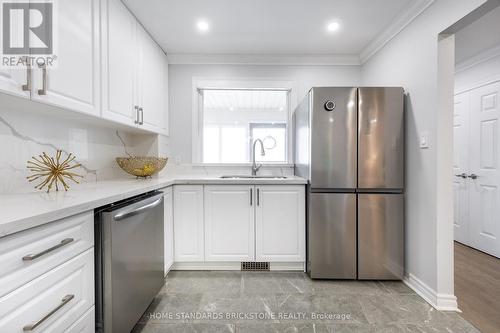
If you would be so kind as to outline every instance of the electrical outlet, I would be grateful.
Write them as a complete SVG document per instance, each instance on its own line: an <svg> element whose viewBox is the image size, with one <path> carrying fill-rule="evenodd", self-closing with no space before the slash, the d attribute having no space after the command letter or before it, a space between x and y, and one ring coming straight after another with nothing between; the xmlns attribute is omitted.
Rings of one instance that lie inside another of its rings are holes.
<svg viewBox="0 0 500 333"><path fill-rule="evenodd" d="M180 165L181 163L181 156L177 155L176 157L175 155L174 161L175 165Z"/></svg>

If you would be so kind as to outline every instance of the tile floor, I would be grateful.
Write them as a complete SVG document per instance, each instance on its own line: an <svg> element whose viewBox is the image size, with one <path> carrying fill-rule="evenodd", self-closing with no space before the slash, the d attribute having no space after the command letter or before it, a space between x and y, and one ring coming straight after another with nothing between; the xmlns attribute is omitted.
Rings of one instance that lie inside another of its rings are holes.
<svg viewBox="0 0 500 333"><path fill-rule="evenodd" d="M305 273L289 272L174 271L169 273L165 285L134 329L133 333L234 332L238 333L267 332L407 332L480 332L456 313L438 312L401 282L320 281L309 279Z"/></svg>

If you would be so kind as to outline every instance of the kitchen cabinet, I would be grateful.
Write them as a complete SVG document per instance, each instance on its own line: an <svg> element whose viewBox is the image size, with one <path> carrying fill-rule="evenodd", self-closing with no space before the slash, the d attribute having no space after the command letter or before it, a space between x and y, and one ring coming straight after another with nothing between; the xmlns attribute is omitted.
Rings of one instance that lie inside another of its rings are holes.
<svg viewBox="0 0 500 333"><path fill-rule="evenodd" d="M133 125L137 119L137 108L136 79L138 63L136 39L136 23L135 19L120 0L105 0L101 2L101 14L102 18L101 22L102 62L102 117L110 120L128 125Z"/></svg>
<svg viewBox="0 0 500 333"><path fill-rule="evenodd" d="M58 2L55 15L58 19L58 23L55 27L54 36L57 40L57 48L54 49L57 59L54 67L36 66L33 70L33 84L31 96L32 100L45 103L96 116L100 115L100 82L99 75L100 71L99 14L99 0L74 0Z"/></svg>
<svg viewBox="0 0 500 333"><path fill-rule="evenodd" d="M167 187L169 188L163 189L164 197L164 274L166 275L170 269L173 264L174 260L174 229L173 218L174 220L173 211L173 194L172 187Z"/></svg>
<svg viewBox="0 0 500 333"><path fill-rule="evenodd" d="M260 186L256 186L255 192L256 198L255 212L256 250L256 261L299 262L305 260L305 191L304 186L285 185L264 185Z"/></svg>
<svg viewBox="0 0 500 333"><path fill-rule="evenodd" d="M119 0L108 0L103 2L102 9L103 20L101 25L103 49L102 58L103 67L102 71L103 97L102 116L107 119L158 133L166 133L167 105L164 95L168 93L167 83L169 78L165 75L165 66L168 66L165 54L127 9Z"/></svg>
<svg viewBox="0 0 500 333"><path fill-rule="evenodd" d="M175 253L174 257L176 262L200 262L204 261L204 240L203 185L176 185L174 188L174 245Z"/></svg>
<svg viewBox="0 0 500 333"><path fill-rule="evenodd" d="M205 261L252 261L255 259L254 250L254 197L253 199L254 186L242 185L211 185L205 187L204 193L205 241Z"/></svg>
<svg viewBox="0 0 500 333"><path fill-rule="evenodd" d="M57 57L53 65L37 64L23 69L17 68L1 68L0 73L0 90L35 101L95 116L100 116L100 74L99 9L99 0L76 0L72 1L63 1L53 8L58 11L52 16L57 17L58 24L54 25L55 29L53 35L55 42L54 55Z"/></svg>

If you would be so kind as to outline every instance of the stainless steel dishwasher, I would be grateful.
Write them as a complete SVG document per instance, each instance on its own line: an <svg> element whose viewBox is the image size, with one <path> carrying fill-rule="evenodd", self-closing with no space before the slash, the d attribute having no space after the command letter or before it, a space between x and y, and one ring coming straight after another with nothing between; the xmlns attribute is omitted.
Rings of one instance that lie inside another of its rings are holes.
<svg viewBox="0 0 500 333"><path fill-rule="evenodd" d="M164 279L163 200L163 192L151 192L146 194L122 201L99 209L95 210L96 284L96 332L111 333L119 333L130 332L140 318L163 285Z"/></svg>

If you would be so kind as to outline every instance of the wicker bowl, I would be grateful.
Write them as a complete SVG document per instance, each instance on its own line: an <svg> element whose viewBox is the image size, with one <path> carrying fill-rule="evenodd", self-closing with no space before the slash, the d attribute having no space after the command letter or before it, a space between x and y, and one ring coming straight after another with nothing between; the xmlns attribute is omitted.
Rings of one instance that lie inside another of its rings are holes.
<svg viewBox="0 0 500 333"><path fill-rule="evenodd" d="M144 178L149 177L158 172L162 170L165 166L167 162L168 158L150 157L117 157L116 160L117 164L127 173L137 177L142 177Z"/></svg>

